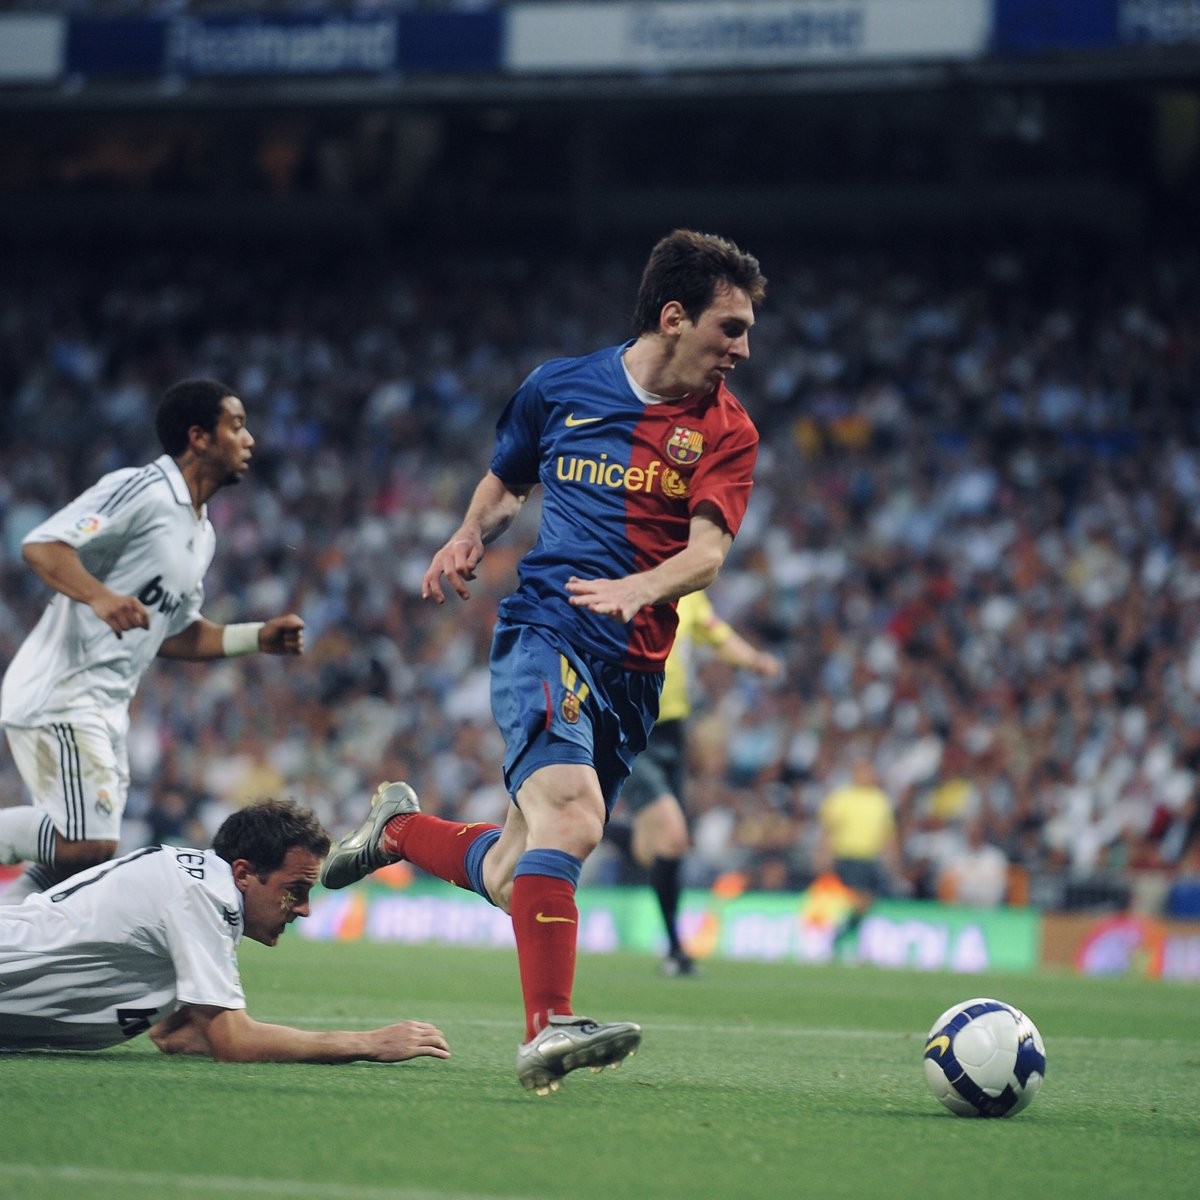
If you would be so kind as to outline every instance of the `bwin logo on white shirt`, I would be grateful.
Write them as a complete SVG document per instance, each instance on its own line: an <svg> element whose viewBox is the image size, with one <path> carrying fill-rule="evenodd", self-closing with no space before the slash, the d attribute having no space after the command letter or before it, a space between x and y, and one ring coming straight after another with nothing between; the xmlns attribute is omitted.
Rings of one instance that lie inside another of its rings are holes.
<svg viewBox="0 0 1200 1200"><path fill-rule="evenodd" d="M167 617L173 615L181 605L182 598L171 594L163 588L161 575L157 575L142 588L137 597L147 608L156 608Z"/></svg>

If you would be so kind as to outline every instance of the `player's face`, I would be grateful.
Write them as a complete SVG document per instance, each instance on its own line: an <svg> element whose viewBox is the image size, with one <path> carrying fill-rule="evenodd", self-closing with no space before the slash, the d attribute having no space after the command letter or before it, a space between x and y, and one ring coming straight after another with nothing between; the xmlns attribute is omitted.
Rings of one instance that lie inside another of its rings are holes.
<svg viewBox="0 0 1200 1200"><path fill-rule="evenodd" d="M672 363L680 394L711 392L740 361L749 357L749 331L754 322L753 304L746 292L727 283L718 284L712 303L693 321L683 313L676 328L677 338Z"/></svg>
<svg viewBox="0 0 1200 1200"><path fill-rule="evenodd" d="M293 847L288 852L281 866L260 879L247 864L240 872L235 864L235 880L243 893L244 925L245 935L268 946L276 944L287 925L298 917L308 916L310 911L309 898L311 889L318 880L321 860L303 848Z"/></svg>
<svg viewBox="0 0 1200 1200"><path fill-rule="evenodd" d="M247 428L245 408L239 398L227 395L221 402L221 410L215 431L209 437L208 451L214 470L214 474L223 485L240 482L249 467L254 439Z"/></svg>

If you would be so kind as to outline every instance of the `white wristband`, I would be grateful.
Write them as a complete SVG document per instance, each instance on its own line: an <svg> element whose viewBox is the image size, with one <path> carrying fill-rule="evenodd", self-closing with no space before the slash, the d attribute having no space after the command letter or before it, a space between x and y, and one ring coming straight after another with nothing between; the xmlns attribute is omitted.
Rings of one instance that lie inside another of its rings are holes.
<svg viewBox="0 0 1200 1200"><path fill-rule="evenodd" d="M225 657L235 657L257 652L259 648L259 634L265 623L261 622L224 625L222 632L222 648Z"/></svg>

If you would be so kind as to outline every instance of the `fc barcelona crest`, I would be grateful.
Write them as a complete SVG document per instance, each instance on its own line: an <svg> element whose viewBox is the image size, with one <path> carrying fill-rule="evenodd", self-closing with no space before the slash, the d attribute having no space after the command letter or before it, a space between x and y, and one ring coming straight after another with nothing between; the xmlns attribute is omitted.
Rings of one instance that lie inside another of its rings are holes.
<svg viewBox="0 0 1200 1200"><path fill-rule="evenodd" d="M564 694L560 706L560 711L563 718L568 724L576 724L580 718L582 705L588 697L590 690L587 684L580 679L577 672L565 656L560 655L561 680L564 688Z"/></svg>
<svg viewBox="0 0 1200 1200"><path fill-rule="evenodd" d="M704 450L703 436L699 432L680 426L676 426L665 447L666 456L676 464L682 466L690 466L700 458Z"/></svg>

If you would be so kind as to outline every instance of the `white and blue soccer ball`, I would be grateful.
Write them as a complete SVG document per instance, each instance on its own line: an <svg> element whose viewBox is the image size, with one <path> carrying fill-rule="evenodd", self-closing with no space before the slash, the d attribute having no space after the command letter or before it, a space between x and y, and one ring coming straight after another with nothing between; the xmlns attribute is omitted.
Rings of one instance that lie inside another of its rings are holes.
<svg viewBox="0 0 1200 1200"><path fill-rule="evenodd" d="M989 998L974 998L952 1006L935 1021L926 1040L923 1063L926 1080L935 1098L956 1115L978 1117L1011 1117L1029 1106L1041 1088L1046 1068L1045 1048L1039 1030L1023 1012L1008 1004Z"/></svg>

